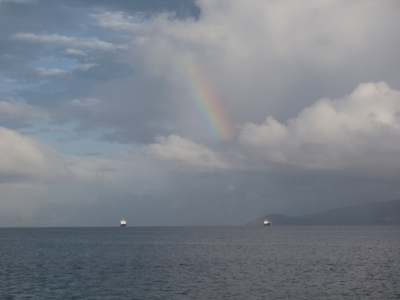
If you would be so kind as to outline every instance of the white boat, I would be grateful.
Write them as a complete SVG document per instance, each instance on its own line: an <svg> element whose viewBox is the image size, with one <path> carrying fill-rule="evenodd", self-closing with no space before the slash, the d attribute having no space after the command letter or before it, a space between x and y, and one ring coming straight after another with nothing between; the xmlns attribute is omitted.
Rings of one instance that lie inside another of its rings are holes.
<svg viewBox="0 0 400 300"><path fill-rule="evenodd" d="M120 222L120 226L123 227L127 226L127 223L125 219L123 217L122 220Z"/></svg>
<svg viewBox="0 0 400 300"><path fill-rule="evenodd" d="M263 224L265 225L263 226L271 226L271 222L269 220L265 219Z"/></svg>

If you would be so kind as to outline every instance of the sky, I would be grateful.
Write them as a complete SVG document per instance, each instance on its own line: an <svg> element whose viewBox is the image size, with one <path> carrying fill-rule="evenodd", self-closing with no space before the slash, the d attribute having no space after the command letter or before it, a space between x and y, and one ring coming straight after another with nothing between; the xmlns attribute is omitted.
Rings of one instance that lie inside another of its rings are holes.
<svg viewBox="0 0 400 300"><path fill-rule="evenodd" d="M123 216L130 226L152 226L241 225L255 218L274 213L298 215L373 201L400 199L400 2L396 0L202 0L112 1L98 0L0 0L0 226L117 226Z"/></svg>

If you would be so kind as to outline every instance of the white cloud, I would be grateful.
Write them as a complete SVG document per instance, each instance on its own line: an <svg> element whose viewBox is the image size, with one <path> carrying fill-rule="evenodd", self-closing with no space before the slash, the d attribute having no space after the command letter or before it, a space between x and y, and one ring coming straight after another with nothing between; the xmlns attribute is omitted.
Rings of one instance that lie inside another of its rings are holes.
<svg viewBox="0 0 400 300"><path fill-rule="evenodd" d="M64 53L70 55L87 56L87 53L82 50L76 49L74 49L69 48L65 50Z"/></svg>
<svg viewBox="0 0 400 300"><path fill-rule="evenodd" d="M14 131L1 127L0 128L0 182L21 182L28 181L39 182L56 181L67 177L69 173L66 167L62 164L62 158L55 150L28 137L25 137Z"/></svg>
<svg viewBox="0 0 400 300"><path fill-rule="evenodd" d="M205 171L224 170L229 169L229 166L215 153L212 150L201 144L197 144L189 140L180 137L176 135L171 135L167 137L158 137L155 143L149 145L144 148L145 153L149 154L178 168Z"/></svg>
<svg viewBox="0 0 400 300"><path fill-rule="evenodd" d="M101 27L116 30L134 31L140 29L140 24L144 22L145 18L141 13L138 13L133 16L125 14L122 12L106 12L98 14L93 14L92 17L96 19L97 23L96 24Z"/></svg>
<svg viewBox="0 0 400 300"><path fill-rule="evenodd" d="M80 64L73 67L74 70L86 71L91 68L95 66L98 66L98 64Z"/></svg>
<svg viewBox="0 0 400 300"><path fill-rule="evenodd" d="M29 105L25 102L21 101L14 101L10 102L4 101L0 101L0 115L2 118L15 119L48 119L49 117L47 111L42 108Z"/></svg>
<svg viewBox="0 0 400 300"><path fill-rule="evenodd" d="M100 99L88 98L87 99L79 100L80 99L75 99L71 101L72 104L78 106L91 106L96 105L100 103Z"/></svg>
<svg viewBox="0 0 400 300"><path fill-rule="evenodd" d="M55 34L54 35L40 34L23 33L19 33L12 36L16 39L29 42L37 42L49 44L56 44L69 47L79 48L92 50L113 51L120 49L124 49L126 46L112 44L112 43L102 41L96 38L87 38L73 37L63 36Z"/></svg>
<svg viewBox="0 0 400 300"><path fill-rule="evenodd" d="M272 117L268 117L264 123L260 125L249 122L243 125L238 138L240 143L244 148L253 167L264 168L273 163L279 163L302 166L307 168L336 169L359 167L368 167L375 168L391 172L395 169L400 167L400 163L396 158L400 153L400 91L391 89L385 82L360 84L351 94L341 99L321 99L311 106L306 108L295 118L289 120L285 123L280 123Z"/></svg>
<svg viewBox="0 0 400 300"><path fill-rule="evenodd" d="M56 68L51 69L47 69L40 67L39 68L35 68L39 75L46 76L55 76L64 75L68 73L64 70L63 70Z"/></svg>

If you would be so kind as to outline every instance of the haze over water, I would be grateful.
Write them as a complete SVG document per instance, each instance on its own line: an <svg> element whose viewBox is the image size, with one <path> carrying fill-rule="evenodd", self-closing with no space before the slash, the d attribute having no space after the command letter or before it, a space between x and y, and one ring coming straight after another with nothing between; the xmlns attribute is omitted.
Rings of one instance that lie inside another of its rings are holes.
<svg viewBox="0 0 400 300"><path fill-rule="evenodd" d="M310 226L286 227L273 226L269 227L143 227L109 228L0 228L0 299L7 299L400 299L400 292L398 285L400 270L400 226L334 226L316 227Z"/></svg>

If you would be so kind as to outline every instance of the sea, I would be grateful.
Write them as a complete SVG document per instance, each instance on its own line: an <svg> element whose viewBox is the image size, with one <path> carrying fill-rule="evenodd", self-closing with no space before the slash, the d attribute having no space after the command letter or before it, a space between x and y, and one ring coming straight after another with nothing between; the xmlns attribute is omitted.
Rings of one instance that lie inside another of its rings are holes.
<svg viewBox="0 0 400 300"><path fill-rule="evenodd" d="M294 226L244 227L153 227L57 228L0 228L0 299L297 299L400 299L400 226Z"/></svg>

